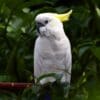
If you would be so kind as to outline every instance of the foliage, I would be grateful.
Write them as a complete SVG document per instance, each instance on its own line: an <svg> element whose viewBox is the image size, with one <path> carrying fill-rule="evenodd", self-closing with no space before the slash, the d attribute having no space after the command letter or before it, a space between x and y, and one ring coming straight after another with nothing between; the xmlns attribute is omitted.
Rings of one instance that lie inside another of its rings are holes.
<svg viewBox="0 0 100 100"><path fill-rule="evenodd" d="M52 1L46 0L0 0L0 81L3 82L9 81L26 82L32 82L33 70L33 57L34 43L37 36L36 37L35 31L36 33L34 19L37 14L41 12L53 12L62 13L68 11L69 9L73 9L73 13L71 18L69 22L64 23L64 28L66 33L71 41L72 46L73 62L72 76L71 87L69 93L68 100L100 100L100 85L99 87L100 81L100 28L100 1L98 0L79 0L81 1L75 0L50 0ZM32 87L24 90L25 91L15 91L15 93L13 93L9 91L1 90L0 88L0 99L3 100L7 100L6 98L14 100L18 99L19 100L37 100L42 94L40 93L44 93L45 94L44 90L44 86L38 86L38 84L37 84ZM52 100L64 100L64 89L67 86L63 86L58 82L56 85L48 84L52 98Z"/></svg>

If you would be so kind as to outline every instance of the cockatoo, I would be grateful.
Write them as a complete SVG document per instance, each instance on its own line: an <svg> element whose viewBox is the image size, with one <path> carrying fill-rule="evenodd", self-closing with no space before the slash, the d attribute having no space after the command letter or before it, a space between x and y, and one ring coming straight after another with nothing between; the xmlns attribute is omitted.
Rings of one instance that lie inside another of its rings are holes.
<svg viewBox="0 0 100 100"><path fill-rule="evenodd" d="M71 77L72 58L71 51L71 45L69 40L64 31L63 24L62 22L67 21L68 21L70 16L72 12L72 10L70 10L70 11L64 14L50 13L42 13L37 15L35 19L36 24L37 28L38 37L35 43L34 56L34 74L35 78L38 78L43 75L47 74L54 73L58 75L62 74L61 82L65 82L70 83ZM41 80L40 79L40 84L44 84L48 82L53 82L57 80L54 77L50 76L51 77L46 77Z"/></svg>

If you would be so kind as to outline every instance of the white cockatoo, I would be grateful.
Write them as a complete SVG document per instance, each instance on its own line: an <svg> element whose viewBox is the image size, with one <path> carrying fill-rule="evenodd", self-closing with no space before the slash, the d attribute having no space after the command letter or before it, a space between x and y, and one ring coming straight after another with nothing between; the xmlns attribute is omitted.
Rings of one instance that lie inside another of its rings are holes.
<svg viewBox="0 0 100 100"><path fill-rule="evenodd" d="M38 37L35 44L34 57L34 74L35 78L39 78L40 76L52 73L59 74L60 76L60 74L62 75L61 82L65 82L70 83L71 77L72 58L71 51L71 47L70 42L64 31L63 24L62 22L67 21L68 21L70 16L72 12L72 10L70 10L70 11L64 14L48 13L42 13L37 15L35 19L36 24L37 28ZM48 82L54 82L56 79L54 77L50 76L48 77L46 77L41 80L40 79L40 84L44 84Z"/></svg>

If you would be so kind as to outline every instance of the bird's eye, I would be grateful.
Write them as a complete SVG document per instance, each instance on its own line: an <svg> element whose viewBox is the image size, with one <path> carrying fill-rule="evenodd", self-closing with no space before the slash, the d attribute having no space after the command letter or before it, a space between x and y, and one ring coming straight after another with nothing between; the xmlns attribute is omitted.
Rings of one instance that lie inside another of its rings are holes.
<svg viewBox="0 0 100 100"><path fill-rule="evenodd" d="M45 24L49 23L48 22L48 20L45 20Z"/></svg>

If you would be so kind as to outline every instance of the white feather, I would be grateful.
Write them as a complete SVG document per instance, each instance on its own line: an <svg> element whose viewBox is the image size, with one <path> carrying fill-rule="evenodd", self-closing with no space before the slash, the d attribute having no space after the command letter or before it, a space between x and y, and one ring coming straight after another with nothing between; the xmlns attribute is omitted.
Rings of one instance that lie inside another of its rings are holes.
<svg viewBox="0 0 100 100"><path fill-rule="evenodd" d="M41 29L41 34L43 34L46 36L39 36L36 41L35 45L34 58L34 74L36 78L41 77L39 76L51 73L63 74L63 76L61 80L61 82L66 82L70 83L71 76L71 72L72 60L71 51L70 42L67 36L65 35L62 23L57 19L53 19L51 18L52 20L48 25L42 28ZM49 82L53 82L56 80L52 77L49 77L44 79L39 83L43 84ZM43 17L44 19L46 18L44 17ZM38 17L37 20L39 19Z"/></svg>

